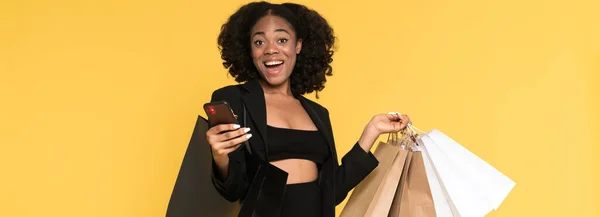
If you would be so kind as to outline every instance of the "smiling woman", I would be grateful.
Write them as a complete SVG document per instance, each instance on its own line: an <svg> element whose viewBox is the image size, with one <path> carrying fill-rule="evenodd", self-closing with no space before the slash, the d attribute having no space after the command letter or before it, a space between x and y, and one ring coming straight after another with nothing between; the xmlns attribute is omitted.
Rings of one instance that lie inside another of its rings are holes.
<svg viewBox="0 0 600 217"><path fill-rule="evenodd" d="M274 86L287 85L288 79L287 78L291 75L295 65L296 60L296 56L300 53L302 45L302 39L298 39L291 25L284 19L278 16L268 15L260 19L255 25L251 31L252 44L251 48L252 52L252 57L254 64L259 70L263 79L268 83Z"/></svg>
<svg viewBox="0 0 600 217"><path fill-rule="evenodd" d="M272 4L264 2L255 2L243 6L235 13L229 19L222 27L218 40L224 65L237 82L244 82L266 75L267 61L282 61L282 72L286 73L291 86L291 91L297 94L302 94L323 91L327 76L331 76L333 71L331 65L335 40L333 30L326 20L317 12L309 9L302 5L289 3L281 4ZM270 63L276 66L276 62Z"/></svg>
<svg viewBox="0 0 600 217"><path fill-rule="evenodd" d="M275 4L264 2L254 2L241 7L222 27L218 40L224 65L239 84L221 88L213 92L211 101L228 101L235 113L240 114L246 105L250 117L246 127L231 125L215 125L206 133L213 152L213 183L221 195L230 201L243 200L255 172L247 169L257 167L246 160L247 153L255 153L260 158L287 172L288 176L281 216L292 217L297 216L310 217L335 216L335 207L345 199L349 191L365 178L379 163L370 151L379 134L401 131L409 122L408 116L395 113L375 115L365 127L360 138L339 165L328 109L302 96L304 94L323 90L327 77L332 75L331 65L335 38L328 22L315 11L301 5L289 3ZM250 140L250 150L239 144Z"/></svg>

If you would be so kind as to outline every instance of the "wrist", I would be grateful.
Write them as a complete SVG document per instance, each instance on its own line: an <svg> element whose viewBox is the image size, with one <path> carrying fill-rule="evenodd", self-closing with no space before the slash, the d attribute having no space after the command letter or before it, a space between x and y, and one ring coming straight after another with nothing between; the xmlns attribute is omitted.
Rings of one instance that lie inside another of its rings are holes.
<svg viewBox="0 0 600 217"><path fill-rule="evenodd" d="M214 163L215 163L219 173L220 176L224 181L228 176L229 159L228 155L213 155L213 157Z"/></svg>
<svg viewBox="0 0 600 217"><path fill-rule="evenodd" d="M371 148L374 144L376 140L379 136L380 135L374 127L373 126L372 128L370 124L363 130L363 132L358 142L360 146L365 152L369 152Z"/></svg>
<svg viewBox="0 0 600 217"><path fill-rule="evenodd" d="M228 164L229 159L228 155L220 155L213 153L213 159L218 166L225 165L227 162Z"/></svg>

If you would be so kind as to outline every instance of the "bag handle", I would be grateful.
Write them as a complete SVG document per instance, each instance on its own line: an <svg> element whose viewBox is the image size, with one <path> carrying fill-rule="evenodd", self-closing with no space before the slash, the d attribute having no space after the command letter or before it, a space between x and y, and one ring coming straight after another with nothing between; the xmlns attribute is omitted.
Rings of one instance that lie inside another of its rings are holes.
<svg viewBox="0 0 600 217"><path fill-rule="evenodd" d="M399 143L398 138L399 138L398 133L390 133L388 134L387 143L388 143L395 146L400 144Z"/></svg>
<svg viewBox="0 0 600 217"><path fill-rule="evenodd" d="M244 127L247 127L246 116L247 116L246 113L247 113L245 104L242 100L243 108L243 123ZM249 141L250 140L246 140L244 143L246 148L250 154L251 156L252 154L252 152L250 148Z"/></svg>
<svg viewBox="0 0 600 217"><path fill-rule="evenodd" d="M390 133L388 136L388 142L389 144L391 140L391 144L396 146L400 146L402 149L407 150L415 151L418 145L416 141L418 137L420 134L417 130L423 133L425 133L425 132L415 127L411 124L409 123L404 129L399 132L394 133ZM401 134L401 138L399 140L399 135L397 134Z"/></svg>
<svg viewBox="0 0 600 217"><path fill-rule="evenodd" d="M409 123L407 127L409 129L414 133L417 134L422 133L426 133L425 131L421 130L418 128Z"/></svg>

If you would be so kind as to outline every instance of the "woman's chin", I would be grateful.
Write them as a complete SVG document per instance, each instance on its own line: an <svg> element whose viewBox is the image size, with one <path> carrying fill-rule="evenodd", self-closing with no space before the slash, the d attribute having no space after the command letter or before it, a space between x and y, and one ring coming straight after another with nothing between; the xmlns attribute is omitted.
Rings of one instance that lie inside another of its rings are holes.
<svg viewBox="0 0 600 217"><path fill-rule="evenodd" d="M265 76L264 79L266 85L273 87L278 87L285 84L287 80L287 79L279 77L273 77Z"/></svg>

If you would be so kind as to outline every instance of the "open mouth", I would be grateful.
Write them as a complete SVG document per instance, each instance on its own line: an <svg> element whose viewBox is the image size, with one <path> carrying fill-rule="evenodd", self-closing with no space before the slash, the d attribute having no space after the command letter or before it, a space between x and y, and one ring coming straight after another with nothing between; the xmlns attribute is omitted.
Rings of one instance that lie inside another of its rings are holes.
<svg viewBox="0 0 600 217"><path fill-rule="evenodd" d="M282 65L285 62L283 61L277 60L279 61L270 61L264 62L265 67L270 68L275 68Z"/></svg>
<svg viewBox="0 0 600 217"><path fill-rule="evenodd" d="M266 68L268 73L272 74L276 74L280 72L283 68L283 65L284 61L278 60L273 60L275 61L270 61L264 62L264 64Z"/></svg>

